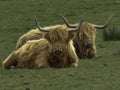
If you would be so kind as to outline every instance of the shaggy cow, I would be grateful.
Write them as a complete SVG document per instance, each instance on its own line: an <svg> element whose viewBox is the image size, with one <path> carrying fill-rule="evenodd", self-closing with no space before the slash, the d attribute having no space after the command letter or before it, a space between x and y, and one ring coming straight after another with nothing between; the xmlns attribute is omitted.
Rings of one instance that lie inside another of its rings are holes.
<svg viewBox="0 0 120 90"><path fill-rule="evenodd" d="M96 29L103 29L107 27L113 15L111 15L107 21L105 25L97 25L89 23L86 22L82 23L82 25L78 32L76 32L76 36L74 40L74 45L76 49L76 52L79 58L91 58L95 56L96 54L95 38L96 36ZM67 20L64 16L58 15L59 16L60 16L69 28L75 28L79 25L77 24L69 24Z"/></svg>
<svg viewBox="0 0 120 90"><path fill-rule="evenodd" d="M112 14L107 21L105 25L97 25L89 23L86 22L82 23L81 29L77 32L76 33L75 31L76 35L74 39L74 45L76 49L77 54L79 58L91 58L95 56L96 54L95 38L96 34L96 29L103 29L107 27L112 17ZM16 47L17 49L19 48L27 42L27 41L31 40L40 39L38 38L43 38L44 35L42 34L45 34L37 29L33 29L31 30L27 33L20 37L17 43ZM66 25L57 25L58 26L60 27L58 28L63 28L67 29L68 27L71 28L75 28L79 25L78 24L74 24L74 25L68 23L67 19L64 17L60 15L57 16L59 16L63 19ZM51 26L45 28L47 29L51 29L55 27L56 25L55 26Z"/></svg>
<svg viewBox="0 0 120 90"><path fill-rule="evenodd" d="M56 68L62 68L72 66L76 67L78 62L78 58L75 52L75 49L74 49L72 40L74 36L74 33L72 32L79 30L81 25L81 23L77 27L73 29L73 28L66 29L64 28L65 27L61 28L58 26L54 26L54 28L49 30L47 29L42 28L38 23L36 20L39 29L44 32L47 32L44 34L44 38L42 38L38 40L32 40L25 43L22 47L17 50L12 52L3 62L3 66L7 69L9 69L12 65L15 68L35 68L48 67L48 66Z"/></svg>

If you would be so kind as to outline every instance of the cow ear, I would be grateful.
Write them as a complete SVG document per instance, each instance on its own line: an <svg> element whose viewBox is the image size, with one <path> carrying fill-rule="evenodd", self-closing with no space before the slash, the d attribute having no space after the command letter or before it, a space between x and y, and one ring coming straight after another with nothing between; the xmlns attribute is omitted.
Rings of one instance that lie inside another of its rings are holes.
<svg viewBox="0 0 120 90"><path fill-rule="evenodd" d="M74 34L73 32L69 32L69 39L73 39L75 35Z"/></svg>
<svg viewBox="0 0 120 90"><path fill-rule="evenodd" d="M44 38L48 40L49 41L50 41L49 34L50 33L45 33Z"/></svg>

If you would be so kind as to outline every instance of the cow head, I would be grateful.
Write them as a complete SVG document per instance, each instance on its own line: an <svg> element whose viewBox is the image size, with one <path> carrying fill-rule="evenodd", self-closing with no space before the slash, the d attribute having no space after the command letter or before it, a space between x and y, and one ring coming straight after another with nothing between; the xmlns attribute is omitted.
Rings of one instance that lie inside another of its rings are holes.
<svg viewBox="0 0 120 90"><path fill-rule="evenodd" d="M81 28L78 32L76 36L76 37L79 42L80 45L81 43L81 47L88 49L92 48L95 42L95 36L96 32L94 31L96 31L94 27L90 26L88 23L84 23Z"/></svg>
<svg viewBox="0 0 120 90"><path fill-rule="evenodd" d="M35 21L39 30L43 32L47 32L44 34L44 38L48 40L50 44L49 43L50 47L50 53L52 53L52 55L58 56L59 54L59 56L63 54L63 52L64 54L66 50L71 39L72 40L74 36L74 33L72 32L78 31L80 28L82 21L82 19L79 24L76 28L69 28L65 29L67 28L61 26L57 26L52 29L49 30L41 27L36 18Z"/></svg>
<svg viewBox="0 0 120 90"><path fill-rule="evenodd" d="M58 27L52 30L49 30L49 32L45 34L45 38L49 41L50 45L50 52L54 55L61 55L63 52L64 54L71 39L72 40L74 36L74 34L73 33L67 32L68 31L61 28L62 27Z"/></svg>
<svg viewBox="0 0 120 90"><path fill-rule="evenodd" d="M94 33L95 29L92 25L92 27L87 24L89 23L82 23L81 29L80 27L79 30L74 34L76 34L74 40L74 45L76 49L76 52L79 58L87 58L85 57L90 58L95 56L95 52L96 52L94 48L95 33L95 31ZM66 18L60 15L59 15L64 21L67 26L67 27L72 28L76 28L78 25L69 24ZM91 30L88 29L93 29L93 31Z"/></svg>
<svg viewBox="0 0 120 90"><path fill-rule="evenodd" d="M93 47L93 42L90 38L92 37L88 37L84 34L81 34L81 37L80 35L78 41L80 42L82 47L88 49L92 47Z"/></svg>
<svg viewBox="0 0 120 90"><path fill-rule="evenodd" d="M88 28L86 27L84 27L83 23L80 29L79 27L79 29L76 33L76 35L75 39L76 39L75 43L79 46L83 48L89 49L90 48L93 46L93 41L91 39L90 34L91 34L88 30L87 32ZM69 24L68 20L63 16L59 15L57 15L61 17L67 26L67 27L72 28L76 28L78 25ZM86 29L86 30L85 31L85 29Z"/></svg>

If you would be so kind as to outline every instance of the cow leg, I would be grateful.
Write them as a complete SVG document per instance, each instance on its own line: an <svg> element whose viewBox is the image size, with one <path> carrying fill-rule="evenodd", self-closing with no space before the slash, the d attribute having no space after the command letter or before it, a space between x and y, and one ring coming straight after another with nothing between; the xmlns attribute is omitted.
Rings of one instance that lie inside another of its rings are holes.
<svg viewBox="0 0 120 90"><path fill-rule="evenodd" d="M75 54L76 57L74 57L68 58L69 66L72 67L77 67L78 65L78 60L77 56Z"/></svg>
<svg viewBox="0 0 120 90"><path fill-rule="evenodd" d="M11 67L15 67L17 63L17 58L15 52L12 52L2 63L3 67L6 69L10 69Z"/></svg>
<svg viewBox="0 0 120 90"><path fill-rule="evenodd" d="M43 54L40 54L37 58L35 62L35 68L40 68L49 67L49 65L47 57L43 55L47 55L45 53L41 53Z"/></svg>

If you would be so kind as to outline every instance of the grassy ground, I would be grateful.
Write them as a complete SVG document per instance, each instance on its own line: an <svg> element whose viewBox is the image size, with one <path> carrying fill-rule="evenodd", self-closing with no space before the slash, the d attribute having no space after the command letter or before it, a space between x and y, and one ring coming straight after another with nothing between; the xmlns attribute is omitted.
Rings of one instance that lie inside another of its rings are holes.
<svg viewBox="0 0 120 90"><path fill-rule="evenodd" d="M0 64L0 90L120 90L120 55L120 41L103 41L102 32L102 30L97 30L97 35L96 42L98 54L98 57L92 59L80 60L79 62L79 66L76 68L72 68L56 69L50 68L34 70L23 69L11 70L5 70ZM113 16L112 22L120 28L120 12L119 8L120 4L120 0L68 0L70 1L64 0L11 0L0 0L0 63L15 49L15 45L19 37L20 36L27 31L32 28L35 28L34 17L37 16L39 21L40 21L43 26L56 24L63 23L61 19L53 14L58 13L67 17L71 23L74 23L79 22L80 17L84 17L85 19L84 20L88 22L99 24L103 24L112 13L115 13L114 18Z"/></svg>

